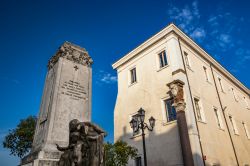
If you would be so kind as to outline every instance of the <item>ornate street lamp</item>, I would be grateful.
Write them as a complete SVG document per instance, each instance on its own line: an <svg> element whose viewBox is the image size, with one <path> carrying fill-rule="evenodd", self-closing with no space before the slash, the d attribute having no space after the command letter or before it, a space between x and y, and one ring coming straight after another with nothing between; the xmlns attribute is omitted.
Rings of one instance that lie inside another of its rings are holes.
<svg viewBox="0 0 250 166"><path fill-rule="evenodd" d="M153 131L153 129L155 125L155 119L151 116L149 119L150 128L145 122L144 124L145 116L145 110L141 108L140 108L137 115L133 117L131 121L130 120L130 125L133 130L133 133L139 132L137 131L141 129L142 131L143 148L144 160L144 166L147 166L147 158L146 153L145 136L144 129L146 129L146 127L149 131Z"/></svg>

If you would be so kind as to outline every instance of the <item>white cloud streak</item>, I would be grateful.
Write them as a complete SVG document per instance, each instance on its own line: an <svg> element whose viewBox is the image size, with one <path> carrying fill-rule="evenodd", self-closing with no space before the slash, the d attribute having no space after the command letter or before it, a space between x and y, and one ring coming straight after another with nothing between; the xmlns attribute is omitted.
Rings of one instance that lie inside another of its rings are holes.
<svg viewBox="0 0 250 166"><path fill-rule="evenodd" d="M221 59L223 54L229 56L236 62L233 67L231 71L235 71L244 64L250 60L250 51L248 48L244 48L243 43L238 40L233 39L236 31L240 32L241 30L239 24L244 24L245 18L243 17L238 18L232 15L231 13L223 11L223 9L218 6L216 7L212 14L208 16L202 15L199 8L199 4L197 0L193 1L193 2L183 6L178 7L172 4L171 3L167 11L168 16L172 22L173 22L193 39L204 46L208 51L212 51L215 55L217 59ZM230 52L230 54L227 53Z"/></svg>
<svg viewBox="0 0 250 166"><path fill-rule="evenodd" d="M202 41L206 36L206 32L204 28L199 26L198 25L201 16L199 10L197 1L195 1L190 4L191 5L187 5L183 8L179 8L175 6L171 5L168 11L167 12L170 19L174 22L186 33L190 35L190 37L196 40Z"/></svg>
<svg viewBox="0 0 250 166"><path fill-rule="evenodd" d="M206 37L206 33L204 29L200 28L197 28L190 34L191 38L196 39L202 39Z"/></svg>
<svg viewBox="0 0 250 166"><path fill-rule="evenodd" d="M115 76L109 73L102 70L101 70L97 73L98 81L99 82L107 84L112 84L117 82L117 76Z"/></svg>
<svg viewBox="0 0 250 166"><path fill-rule="evenodd" d="M101 79L101 81L108 84L111 83L117 82L117 77L115 76L113 76L109 73L105 73Z"/></svg>

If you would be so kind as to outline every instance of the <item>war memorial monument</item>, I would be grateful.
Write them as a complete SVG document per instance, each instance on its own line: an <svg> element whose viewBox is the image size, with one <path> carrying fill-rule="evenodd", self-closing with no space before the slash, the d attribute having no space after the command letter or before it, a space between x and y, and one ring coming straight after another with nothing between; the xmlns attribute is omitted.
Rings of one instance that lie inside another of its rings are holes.
<svg viewBox="0 0 250 166"><path fill-rule="evenodd" d="M31 152L21 160L21 165L24 166L98 166L103 165L103 157L104 153L103 146L103 139L106 134L101 128L91 122L92 77L92 70L91 66L93 61L85 49L68 42L65 42L48 62L48 67L42 99Z"/></svg>

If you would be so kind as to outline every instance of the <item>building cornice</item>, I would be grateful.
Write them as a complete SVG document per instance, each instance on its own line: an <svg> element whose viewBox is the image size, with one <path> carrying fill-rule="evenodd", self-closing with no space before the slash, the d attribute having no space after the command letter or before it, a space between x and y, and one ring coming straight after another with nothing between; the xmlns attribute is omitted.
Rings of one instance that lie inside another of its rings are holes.
<svg viewBox="0 0 250 166"><path fill-rule="evenodd" d="M125 63L144 50L156 42L163 38L171 32L173 31L173 26L170 26L173 24L171 24L156 34L154 35L150 38L137 47L127 54L117 61L112 65L113 69L117 69L118 68Z"/></svg>
<svg viewBox="0 0 250 166"><path fill-rule="evenodd" d="M221 65L204 50L189 37L176 26L172 23L166 27L156 34L154 35L150 38L137 47L127 54L117 61L112 65L113 69L117 69L125 63L132 59L133 58L153 44L160 40L171 33L174 33L180 40L180 41L185 43L194 49L201 56L206 60L215 68L219 71L227 78L233 82L238 87L243 90L243 91L249 95L250 94L250 90L246 87L237 79L230 73Z"/></svg>

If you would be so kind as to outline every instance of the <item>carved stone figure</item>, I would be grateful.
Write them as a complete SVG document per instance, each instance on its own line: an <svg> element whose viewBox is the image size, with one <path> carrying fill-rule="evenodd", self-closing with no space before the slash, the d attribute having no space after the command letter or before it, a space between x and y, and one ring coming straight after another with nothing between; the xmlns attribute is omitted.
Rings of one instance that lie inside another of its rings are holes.
<svg viewBox="0 0 250 166"><path fill-rule="evenodd" d="M177 112L180 111L184 111L185 109L185 105L186 105L184 101L184 93L183 88L184 82L183 82L180 80L174 80L174 81L167 84L168 88L169 86L170 91L168 92L174 100L174 103L171 105L174 106Z"/></svg>
<svg viewBox="0 0 250 166"><path fill-rule="evenodd" d="M58 50L54 56L50 59L47 66L48 66L48 69L51 69L59 59L61 57L63 57L69 60L74 62L75 63L81 64L86 66L90 66L93 62L93 61L86 50L75 45L73 46L79 49L78 50L74 49L73 50L71 45L73 45L74 44L67 42L65 42Z"/></svg>
<svg viewBox="0 0 250 166"><path fill-rule="evenodd" d="M63 154L62 154L58 164L60 166L102 166L103 164L104 151L103 144L103 139L106 135L105 131L104 131L99 127L96 125L89 122L80 122L76 119L75 119L71 121L70 120L69 127L69 143L68 147L61 147L57 144L57 148L59 151L63 151Z"/></svg>
<svg viewBox="0 0 250 166"><path fill-rule="evenodd" d="M176 80L166 85L169 87L170 91L170 95L174 98L174 103L176 104L185 102L184 101L184 95L183 88L184 82L183 82L179 80Z"/></svg>

